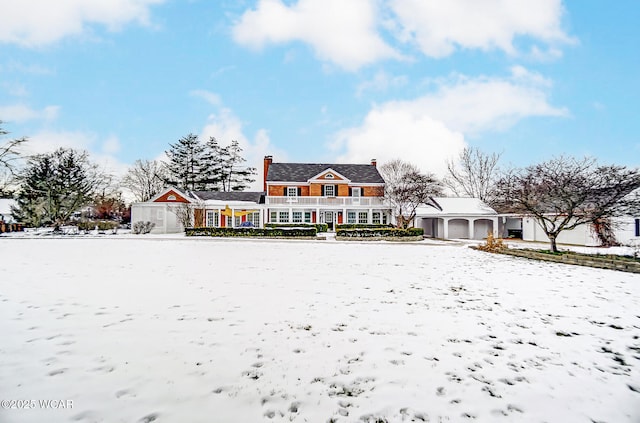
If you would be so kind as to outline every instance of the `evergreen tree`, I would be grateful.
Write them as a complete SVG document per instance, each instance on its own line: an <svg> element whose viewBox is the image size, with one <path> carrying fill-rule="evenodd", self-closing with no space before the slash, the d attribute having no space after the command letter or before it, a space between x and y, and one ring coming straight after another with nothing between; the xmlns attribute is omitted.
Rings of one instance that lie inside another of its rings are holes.
<svg viewBox="0 0 640 423"><path fill-rule="evenodd" d="M166 182L183 190L197 190L205 188L205 183L206 177L203 160L205 155L205 147L194 134L189 134L183 137L175 144L170 144L170 148L166 153L169 159L167 166L167 178Z"/></svg>
<svg viewBox="0 0 640 423"><path fill-rule="evenodd" d="M20 177L22 183L17 196L17 207L12 211L17 220L31 226L53 225L57 228L68 221L72 214L91 202L95 193L105 178L99 174L95 165L89 162L87 153L65 148L61 148L52 153L36 156L30 159L24 171Z"/></svg>
<svg viewBox="0 0 640 423"><path fill-rule="evenodd" d="M238 141L233 140L229 146L223 148L221 153L223 166L221 174L222 180L223 191L241 191L249 187L250 183L255 181L254 175L257 173L256 168L249 167L242 165L247 161L241 155L242 149L239 145Z"/></svg>
<svg viewBox="0 0 640 423"><path fill-rule="evenodd" d="M215 191L224 191L223 180L223 169L225 165L225 148L221 147L216 138L211 136L205 145L205 152L203 158L203 175L202 184L204 185L203 189Z"/></svg>

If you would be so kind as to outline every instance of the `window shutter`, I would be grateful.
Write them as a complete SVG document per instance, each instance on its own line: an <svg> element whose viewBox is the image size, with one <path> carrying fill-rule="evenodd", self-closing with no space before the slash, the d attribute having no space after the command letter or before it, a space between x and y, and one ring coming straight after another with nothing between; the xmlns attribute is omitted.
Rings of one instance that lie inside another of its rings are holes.
<svg viewBox="0 0 640 423"><path fill-rule="evenodd" d="M297 195L300 196L301 196L302 191L301 187L298 187L297 190Z"/></svg>
<svg viewBox="0 0 640 423"><path fill-rule="evenodd" d="M288 191L287 187L284 187L283 189L284 193L283 194L284 196L288 196Z"/></svg>
<svg viewBox="0 0 640 423"><path fill-rule="evenodd" d="M636 237L640 237L640 219L635 219L635 235Z"/></svg>
<svg viewBox="0 0 640 423"><path fill-rule="evenodd" d="M325 186L323 185L321 185L321 196L325 196Z"/></svg>
<svg viewBox="0 0 640 423"><path fill-rule="evenodd" d="M348 194L351 198L352 195L353 197L352 188L350 187L348 188L349 192Z"/></svg>

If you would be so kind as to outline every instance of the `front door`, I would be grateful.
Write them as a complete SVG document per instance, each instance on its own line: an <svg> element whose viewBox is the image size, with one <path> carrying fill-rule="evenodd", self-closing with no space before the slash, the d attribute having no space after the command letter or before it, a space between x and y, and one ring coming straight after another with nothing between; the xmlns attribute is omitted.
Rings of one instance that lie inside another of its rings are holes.
<svg viewBox="0 0 640 423"><path fill-rule="evenodd" d="M328 230L330 231L334 231L334 212L330 211L326 211L325 213L324 211L324 221L328 226Z"/></svg>

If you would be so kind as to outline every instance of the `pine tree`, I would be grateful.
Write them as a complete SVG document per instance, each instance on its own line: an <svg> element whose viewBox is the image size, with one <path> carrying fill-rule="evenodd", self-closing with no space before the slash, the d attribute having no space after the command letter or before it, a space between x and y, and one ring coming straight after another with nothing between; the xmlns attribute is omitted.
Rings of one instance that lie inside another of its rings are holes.
<svg viewBox="0 0 640 423"><path fill-rule="evenodd" d="M65 148L61 148L52 153L36 156L30 160L20 179L22 183L17 196L17 207L12 211L18 221L30 226L53 225L57 228L68 221L71 215L92 201L94 194L105 179L97 170L96 166L89 162L87 153Z"/></svg>
<svg viewBox="0 0 640 423"><path fill-rule="evenodd" d="M205 147L194 134L189 134L182 138L175 144L170 144L170 148L166 153L169 159L167 166L168 176L166 182L183 190L197 190L205 188L203 180L207 179L203 172L203 159L205 155Z"/></svg>
<svg viewBox="0 0 640 423"><path fill-rule="evenodd" d="M222 183L224 191L241 191L249 187L250 184L256 180L252 177L257 173L256 168L249 167L242 165L247 161L241 155L242 149L239 145L238 141L233 140L231 144L222 150L223 163L222 174Z"/></svg>
<svg viewBox="0 0 640 423"><path fill-rule="evenodd" d="M225 164L224 149L220 145L215 137L211 137L205 144L205 152L203 158L203 164L202 168L203 172L202 179L203 189L215 191L224 191L223 180L223 168Z"/></svg>

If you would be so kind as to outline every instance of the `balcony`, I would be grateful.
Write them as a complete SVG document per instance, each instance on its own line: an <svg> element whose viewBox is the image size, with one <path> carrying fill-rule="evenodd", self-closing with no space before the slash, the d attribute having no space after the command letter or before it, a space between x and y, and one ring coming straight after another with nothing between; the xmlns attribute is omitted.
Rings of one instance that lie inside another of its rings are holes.
<svg viewBox="0 0 640 423"><path fill-rule="evenodd" d="M266 205L306 206L334 206L338 207L351 206L362 206L366 207L375 206L385 206L384 197L332 197L309 196L266 196Z"/></svg>

